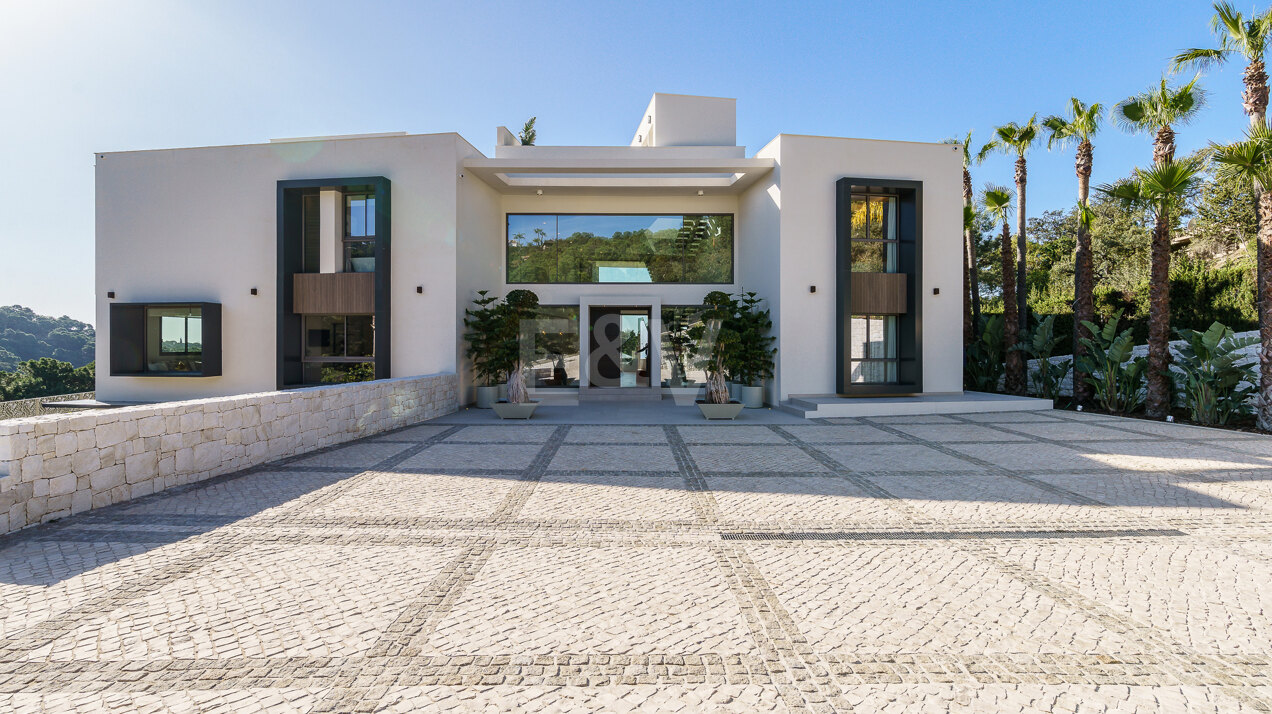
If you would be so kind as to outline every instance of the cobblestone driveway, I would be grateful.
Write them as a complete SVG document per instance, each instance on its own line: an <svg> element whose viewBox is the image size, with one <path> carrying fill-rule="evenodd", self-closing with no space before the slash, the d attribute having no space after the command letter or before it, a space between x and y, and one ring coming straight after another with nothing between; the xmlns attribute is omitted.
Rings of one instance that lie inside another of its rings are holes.
<svg viewBox="0 0 1272 714"><path fill-rule="evenodd" d="M0 711L404 712L409 711L1101 711L1268 711L1272 703L1272 439L1180 426L1058 412L840 420L769 426L593 426L426 424L0 538Z"/></svg>

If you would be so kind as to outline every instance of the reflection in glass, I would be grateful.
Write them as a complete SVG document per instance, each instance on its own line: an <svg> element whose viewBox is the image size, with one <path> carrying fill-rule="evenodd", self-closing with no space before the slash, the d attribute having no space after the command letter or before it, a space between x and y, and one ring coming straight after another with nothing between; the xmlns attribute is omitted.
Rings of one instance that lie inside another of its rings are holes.
<svg viewBox="0 0 1272 714"><path fill-rule="evenodd" d="M522 334L534 335L532 359L528 361L527 384L532 387L577 387L579 378L579 308L575 306L540 306L532 325L523 326Z"/></svg>
<svg viewBox="0 0 1272 714"><path fill-rule="evenodd" d="M893 196L876 196L854 195L851 200L851 271L856 272L897 272L897 241L896 222L897 198Z"/></svg>
<svg viewBox="0 0 1272 714"><path fill-rule="evenodd" d="M897 316L852 316L850 322L850 345L851 381L855 383L897 383Z"/></svg>
<svg viewBox="0 0 1272 714"><path fill-rule="evenodd" d="M345 196L344 267L345 272L375 272L375 199L373 194L350 194Z"/></svg>
<svg viewBox="0 0 1272 714"><path fill-rule="evenodd" d="M146 350L147 372L198 372L202 370L202 308L198 306L152 307L146 308Z"/></svg>
<svg viewBox="0 0 1272 714"><path fill-rule="evenodd" d="M663 306L661 314L662 328L660 338L662 367L661 372L664 376L663 386L670 387L695 386L706 384L706 373L701 367L705 357L705 351L703 347L694 343L689 336L689 329L702 323L701 315L704 309L700 306Z"/></svg>
<svg viewBox="0 0 1272 714"><path fill-rule="evenodd" d="M733 278L733 217L729 215L560 215L510 214L507 218L507 278L509 283L730 283Z"/></svg>

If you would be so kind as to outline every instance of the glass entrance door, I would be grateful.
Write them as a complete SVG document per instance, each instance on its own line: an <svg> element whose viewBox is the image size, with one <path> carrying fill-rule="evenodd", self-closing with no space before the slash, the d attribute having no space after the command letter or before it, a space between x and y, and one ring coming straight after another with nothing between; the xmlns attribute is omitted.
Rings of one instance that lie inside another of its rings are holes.
<svg viewBox="0 0 1272 714"><path fill-rule="evenodd" d="M651 331L651 308L638 307L591 307L589 311L591 320L589 343L589 382L592 387L611 388L650 387Z"/></svg>

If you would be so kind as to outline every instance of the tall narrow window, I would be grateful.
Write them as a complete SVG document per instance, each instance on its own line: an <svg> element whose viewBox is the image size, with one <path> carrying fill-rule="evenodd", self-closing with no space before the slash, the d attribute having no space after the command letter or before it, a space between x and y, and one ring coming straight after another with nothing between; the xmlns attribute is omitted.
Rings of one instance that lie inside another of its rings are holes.
<svg viewBox="0 0 1272 714"><path fill-rule="evenodd" d="M865 384L893 383L897 381L898 356L897 351L897 316L851 316L851 359L850 373L852 382Z"/></svg>
<svg viewBox="0 0 1272 714"><path fill-rule="evenodd" d="M345 265L345 272L375 272L375 194L346 194L345 199L344 243Z"/></svg>
<svg viewBox="0 0 1272 714"><path fill-rule="evenodd" d="M851 271L856 272L887 273L897 272L898 237L896 228L897 197L885 195L863 195L853 194L851 201Z"/></svg>

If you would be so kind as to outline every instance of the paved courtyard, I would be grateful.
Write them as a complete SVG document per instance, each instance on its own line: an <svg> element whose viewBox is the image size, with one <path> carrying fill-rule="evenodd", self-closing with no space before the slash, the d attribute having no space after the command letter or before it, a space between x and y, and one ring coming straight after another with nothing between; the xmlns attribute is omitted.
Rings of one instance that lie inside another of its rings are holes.
<svg viewBox="0 0 1272 714"><path fill-rule="evenodd" d="M1064 412L829 420L804 423L657 425L504 424L451 417L68 519L0 539L0 711L400 712L475 711L1243 712L1272 710L1272 438Z"/></svg>

